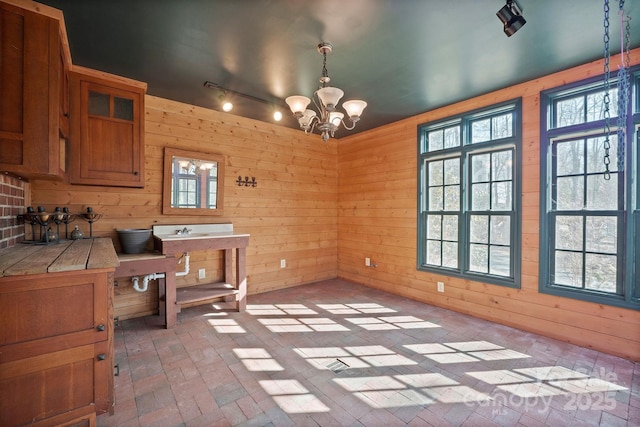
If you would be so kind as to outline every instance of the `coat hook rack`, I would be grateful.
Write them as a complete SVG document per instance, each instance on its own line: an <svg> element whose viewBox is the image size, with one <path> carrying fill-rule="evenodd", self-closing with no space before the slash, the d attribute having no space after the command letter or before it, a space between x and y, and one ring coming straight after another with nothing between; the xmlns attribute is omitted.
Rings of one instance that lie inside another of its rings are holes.
<svg viewBox="0 0 640 427"><path fill-rule="evenodd" d="M258 184L256 178L257 177L251 177L251 181L248 176L245 176L244 179L240 176L239 175L236 181L236 182L238 186L252 187L256 187Z"/></svg>

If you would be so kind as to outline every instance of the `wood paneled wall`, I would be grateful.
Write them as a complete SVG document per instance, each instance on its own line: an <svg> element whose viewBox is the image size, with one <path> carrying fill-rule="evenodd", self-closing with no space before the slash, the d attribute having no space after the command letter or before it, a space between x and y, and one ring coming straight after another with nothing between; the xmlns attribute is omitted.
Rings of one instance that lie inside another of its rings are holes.
<svg viewBox="0 0 640 427"><path fill-rule="evenodd" d="M77 213L90 206L104 217L94 225L94 235L111 236L118 247L115 228L147 228L154 224L232 222L236 230L252 234L247 254L248 292L252 294L339 277L427 303L640 361L640 312L547 295L538 293L539 199L540 91L603 73L601 60L429 112L370 131L323 144L318 136L305 136L302 132L147 95L146 100L146 184L143 189L79 186L49 181L32 182L33 205L66 206ZM416 269L417 125L503 101L522 96L524 114L522 221L522 288L518 290L421 272ZM166 216L161 214L162 158L164 146L221 153L227 156L225 183L225 212L223 217ZM153 314L158 301L153 284L145 294L134 292L127 278L121 278L116 293L116 314L123 318ZM221 260L219 252L191 253L191 274L178 280L178 286L198 283L197 269L207 268L207 280L221 276ZM238 175L258 178L257 188L237 187L234 181ZM436 293L436 281L445 281L445 293ZM632 63L640 63L640 49L631 54ZM378 268L365 267L364 258L369 257ZM287 268L280 269L280 259L287 259ZM86 233L88 224L76 221Z"/></svg>
<svg viewBox="0 0 640 427"><path fill-rule="evenodd" d="M93 225L95 235L111 237L119 249L116 228L149 228L155 224L186 224L232 222L235 230L251 235L247 255L248 293L253 294L337 277L337 142L323 143L318 135L306 136L304 132L146 95L145 152L146 183L143 189L72 185L44 180L33 182L33 203L51 209L57 206L68 206L72 212L82 212L88 205L104 216ZM165 216L161 209L163 151L165 147L220 153L226 156L224 216ZM122 319L153 313L157 305L157 286L153 281L147 293L135 293L128 278L119 278L116 290L115 314ZM222 279L222 260L220 251L190 252L191 264L190 275L178 278L178 286L198 283L197 272L199 268L207 268L207 280ZM258 186L254 188L238 187L234 181L239 175L257 178ZM72 225L79 225L88 236L88 224L78 220ZM286 268L280 269L280 259L286 259Z"/></svg>
<svg viewBox="0 0 640 427"><path fill-rule="evenodd" d="M540 91L602 74L603 62L598 61L451 105L376 129L341 139L338 146L338 248L338 273L340 277L400 295L485 319L635 360L640 360L640 312L538 293L539 219L540 181ZM473 110L522 96L523 116L522 273L520 290L418 271L416 267L417 225L417 125ZM640 63L640 48L632 52L631 61L635 64ZM445 282L445 293L438 293L435 286L438 281ZM377 268L365 267L365 257L369 257ZM617 56L611 63L619 64Z"/></svg>

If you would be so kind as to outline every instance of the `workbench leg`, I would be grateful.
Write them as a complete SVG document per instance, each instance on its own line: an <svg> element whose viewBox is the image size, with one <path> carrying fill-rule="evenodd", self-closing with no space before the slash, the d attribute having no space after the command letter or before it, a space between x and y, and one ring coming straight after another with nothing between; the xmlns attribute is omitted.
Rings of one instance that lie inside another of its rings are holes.
<svg viewBox="0 0 640 427"><path fill-rule="evenodd" d="M165 279L165 324L167 329L171 329L175 326L177 319L177 311L178 307L176 303L176 274L175 261L170 263L165 274L166 278Z"/></svg>
<svg viewBox="0 0 640 427"><path fill-rule="evenodd" d="M236 302L236 307L237 311L241 312L246 310L247 298L246 262L246 248L242 247L236 249L236 273L237 287L238 291Z"/></svg>
<svg viewBox="0 0 640 427"><path fill-rule="evenodd" d="M234 285L233 270L233 249L224 249L224 271L225 283Z"/></svg>
<svg viewBox="0 0 640 427"><path fill-rule="evenodd" d="M166 278L159 278L158 281L158 311L159 315L166 326Z"/></svg>

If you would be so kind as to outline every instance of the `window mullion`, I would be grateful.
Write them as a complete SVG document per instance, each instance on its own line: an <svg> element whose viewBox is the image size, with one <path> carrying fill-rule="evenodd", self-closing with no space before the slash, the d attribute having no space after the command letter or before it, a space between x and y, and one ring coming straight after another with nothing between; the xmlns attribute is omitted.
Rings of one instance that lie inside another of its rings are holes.
<svg viewBox="0 0 640 427"><path fill-rule="evenodd" d="M463 204L461 214L462 218L460 234L461 248L463 254L462 265L462 270L465 274L470 272L471 256L470 228L472 187L471 162L470 150L467 150L471 135L471 120L464 119L462 130L464 137L465 144L463 147L463 156L461 156L461 172L464 191Z"/></svg>
<svg viewBox="0 0 640 427"><path fill-rule="evenodd" d="M618 236L616 249L617 263L617 275L616 279L617 287L617 293L621 295L625 295L625 281L626 273L624 268L626 255L624 248L626 248L626 237L625 228L626 220L625 222L626 212L624 211L619 211L616 216L617 220L617 230Z"/></svg>
<svg viewBox="0 0 640 427"><path fill-rule="evenodd" d="M582 237L582 245L583 245L581 253L582 263L581 275L581 279L582 289L586 289L586 280L587 280L586 276L587 256L586 258L587 252L587 240L586 242L587 237L586 228L587 218L586 214L582 214L582 231L581 229Z"/></svg>

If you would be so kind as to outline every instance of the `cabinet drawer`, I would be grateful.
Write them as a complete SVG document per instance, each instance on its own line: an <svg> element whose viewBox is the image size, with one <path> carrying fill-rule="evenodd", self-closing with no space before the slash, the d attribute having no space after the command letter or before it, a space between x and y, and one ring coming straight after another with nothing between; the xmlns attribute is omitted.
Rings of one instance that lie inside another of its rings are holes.
<svg viewBox="0 0 640 427"><path fill-rule="evenodd" d="M0 279L0 312L3 318L0 334L0 363L83 345L95 343L109 338L108 310L109 290L105 274L85 274L65 275L48 274L45 279L39 280L31 276L23 276Z"/></svg>
<svg viewBox="0 0 640 427"><path fill-rule="evenodd" d="M36 425L50 425L46 418L57 417L56 425L62 422L65 414L74 415L93 413L101 405L106 410L105 404L109 401L108 389L100 385L107 375L112 374L113 361L108 354L108 342L83 346L0 364L0 425L5 426Z"/></svg>

